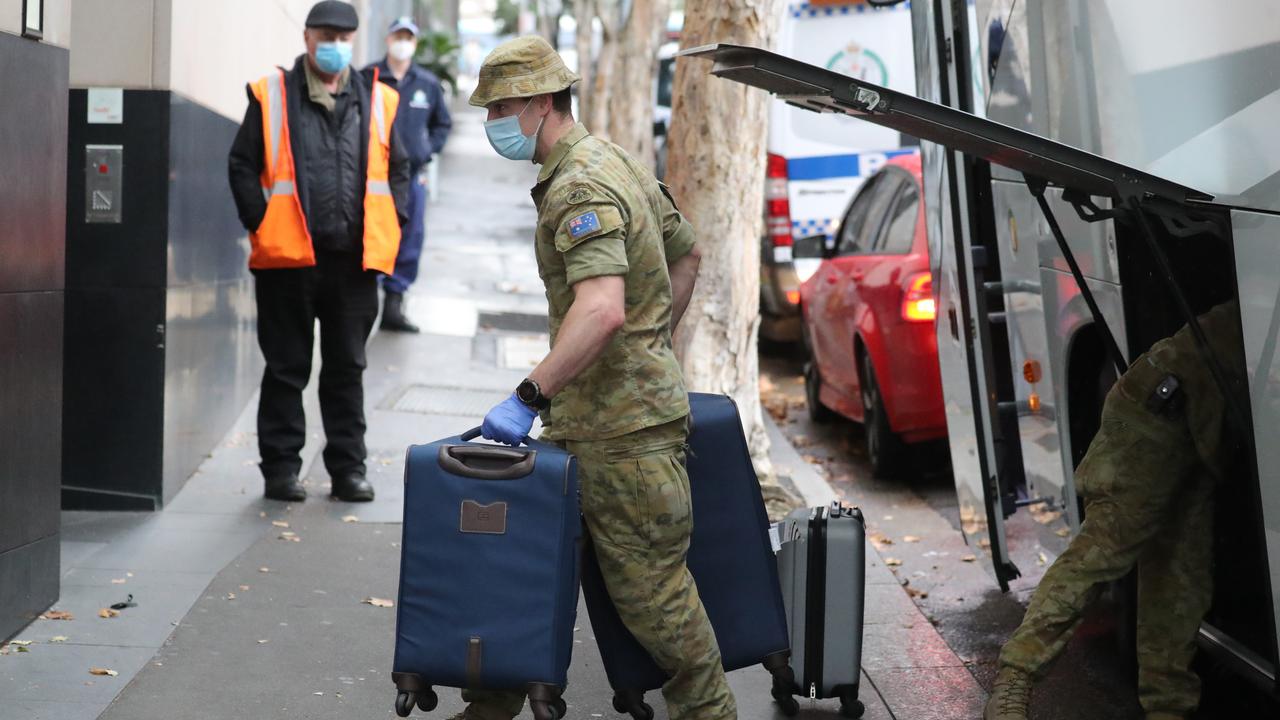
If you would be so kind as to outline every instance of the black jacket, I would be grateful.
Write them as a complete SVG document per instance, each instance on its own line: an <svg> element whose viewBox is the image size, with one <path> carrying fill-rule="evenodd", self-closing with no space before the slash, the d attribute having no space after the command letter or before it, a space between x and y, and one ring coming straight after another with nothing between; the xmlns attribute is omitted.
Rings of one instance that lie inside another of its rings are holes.
<svg viewBox="0 0 1280 720"><path fill-rule="evenodd" d="M372 74L351 70L345 101L359 116L358 158L342 158L352 152L350 138L343 144L340 122L313 122L317 117L332 118L328 112L309 100L302 55L285 75L287 113L291 148L295 163L295 188L318 250L359 249L363 230L363 203L366 180ZM230 150L228 163L230 185L241 222L247 230L256 230L265 215L267 202L263 195L260 178L265 162L261 108L251 89L247 88L249 104L243 121ZM410 170L408 157L398 136L398 116L390 138L389 183L401 227L408 221ZM323 159L307 154L328 147L338 152L337 163L350 167L350 160L355 159L357 174L353 195L342 191L340 180L329 172L320 177L308 177L308 167L324 167ZM318 237L313 230L332 225L335 217L351 217L354 246L342 247L341 238ZM326 139L315 135L326 130L337 135ZM336 201L355 204L344 208L330 206ZM323 209L316 204L317 198L326 198Z"/></svg>

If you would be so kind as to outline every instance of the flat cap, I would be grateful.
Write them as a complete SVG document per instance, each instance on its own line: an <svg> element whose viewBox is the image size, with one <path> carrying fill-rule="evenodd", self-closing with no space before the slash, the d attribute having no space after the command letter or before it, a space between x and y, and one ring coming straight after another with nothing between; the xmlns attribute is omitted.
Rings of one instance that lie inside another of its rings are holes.
<svg viewBox="0 0 1280 720"><path fill-rule="evenodd" d="M328 27L346 31L353 31L358 29L359 22L357 13L354 7L348 3L340 0L323 0L314 5L309 12L304 25L309 28L322 27Z"/></svg>
<svg viewBox="0 0 1280 720"><path fill-rule="evenodd" d="M564 90L580 79L578 75L570 71L554 48L541 36L525 36L506 41L494 49L486 58L480 69L477 87L469 99L470 105L482 107L501 99L522 98Z"/></svg>

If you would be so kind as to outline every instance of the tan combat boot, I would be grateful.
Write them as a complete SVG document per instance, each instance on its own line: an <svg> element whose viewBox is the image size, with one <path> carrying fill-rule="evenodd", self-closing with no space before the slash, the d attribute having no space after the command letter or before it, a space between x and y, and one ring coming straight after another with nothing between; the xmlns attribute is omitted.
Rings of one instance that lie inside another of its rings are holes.
<svg viewBox="0 0 1280 720"><path fill-rule="evenodd" d="M983 720L1027 720L1028 707L1031 693L1032 683L1031 677L1024 671L1008 666L1002 666L998 671L992 692L984 711Z"/></svg>

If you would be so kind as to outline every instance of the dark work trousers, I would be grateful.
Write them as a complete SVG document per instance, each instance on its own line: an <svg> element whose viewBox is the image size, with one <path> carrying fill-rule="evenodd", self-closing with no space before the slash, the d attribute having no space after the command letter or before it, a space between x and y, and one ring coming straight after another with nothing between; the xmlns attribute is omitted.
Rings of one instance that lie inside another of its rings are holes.
<svg viewBox="0 0 1280 720"><path fill-rule="evenodd" d="M425 170L412 178L410 185L410 199L409 222L402 228L402 236L395 264L393 275L383 277L382 282L384 289L388 292L405 294L418 276L420 258L425 238L425 216L427 201L427 189L423 182Z"/></svg>
<svg viewBox="0 0 1280 720"><path fill-rule="evenodd" d="M258 340L266 362L260 394L258 429L262 473L267 480L300 472L306 432L302 393L310 378L316 320L320 322L320 356L319 397L326 442L322 458L331 477L365 473L366 453L362 377L366 364L365 346L378 312L377 273L363 270L360 253L320 253L313 268L254 270L258 317Z"/></svg>

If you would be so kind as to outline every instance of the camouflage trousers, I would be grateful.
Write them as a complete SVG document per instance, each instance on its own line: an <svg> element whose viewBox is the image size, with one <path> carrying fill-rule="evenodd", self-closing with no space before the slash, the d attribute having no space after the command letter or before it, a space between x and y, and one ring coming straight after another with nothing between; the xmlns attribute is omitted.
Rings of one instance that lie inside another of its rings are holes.
<svg viewBox="0 0 1280 720"><path fill-rule="evenodd" d="M729 720L737 717L735 700L727 684L718 645L686 563L692 525L689 480L683 463L688 421L682 419L609 440L562 443L578 458L583 517L593 542L607 590L624 624L671 679L661 688L672 720ZM463 698L471 703L466 715L477 720L510 720L524 708L524 694L517 692L464 691Z"/></svg>
<svg viewBox="0 0 1280 720"><path fill-rule="evenodd" d="M1138 609L1137 642L1139 698L1145 712L1187 717L1199 706L1200 680L1189 668L1195 652L1195 636L1212 598L1211 564L1214 478L1199 458L1182 418L1156 416L1116 391L1108 395L1101 428L1076 473L1076 484L1086 501L1086 518L1079 533L1046 573L1035 592L1021 624L1001 652L1000 663L1040 676L1061 653L1081 620L1084 608L1099 595L1101 584L1120 579L1136 565L1138 569Z"/></svg>

